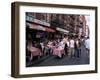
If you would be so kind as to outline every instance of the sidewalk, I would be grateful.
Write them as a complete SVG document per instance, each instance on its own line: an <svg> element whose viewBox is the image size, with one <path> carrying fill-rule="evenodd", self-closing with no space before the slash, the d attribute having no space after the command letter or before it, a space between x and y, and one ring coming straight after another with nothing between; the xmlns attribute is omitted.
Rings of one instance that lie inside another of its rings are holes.
<svg viewBox="0 0 100 80"><path fill-rule="evenodd" d="M32 65L37 64L45 60L50 57L50 55L46 55L48 56L45 56L37 60L32 62L32 61L26 64L26 67L30 67Z"/></svg>

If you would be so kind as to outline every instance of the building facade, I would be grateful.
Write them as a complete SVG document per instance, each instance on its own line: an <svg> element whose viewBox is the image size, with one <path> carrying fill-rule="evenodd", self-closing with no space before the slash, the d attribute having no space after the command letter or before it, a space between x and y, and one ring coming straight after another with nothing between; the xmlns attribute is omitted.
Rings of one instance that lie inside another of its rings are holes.
<svg viewBox="0 0 100 80"><path fill-rule="evenodd" d="M73 34L77 35L76 34L80 37L82 36L86 36L88 34L89 36L89 32L87 32L87 27L86 22L87 24L86 20L85 15L81 15L71 14L59 14L45 13L31 13L29 12L25 14L28 16L30 16L35 19L40 20L41 24L43 25L44 22L44 25L52 28L56 29L56 27L58 27L66 30L70 33Z"/></svg>

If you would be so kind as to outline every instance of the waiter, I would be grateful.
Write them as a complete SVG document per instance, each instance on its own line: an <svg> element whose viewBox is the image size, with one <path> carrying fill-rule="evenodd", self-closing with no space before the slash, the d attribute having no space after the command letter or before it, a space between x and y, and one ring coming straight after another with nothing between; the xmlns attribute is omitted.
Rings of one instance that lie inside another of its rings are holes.
<svg viewBox="0 0 100 80"><path fill-rule="evenodd" d="M64 48L65 54L68 55L68 45L69 47L68 43L68 39L67 35L64 35L64 37L63 41L65 45Z"/></svg>

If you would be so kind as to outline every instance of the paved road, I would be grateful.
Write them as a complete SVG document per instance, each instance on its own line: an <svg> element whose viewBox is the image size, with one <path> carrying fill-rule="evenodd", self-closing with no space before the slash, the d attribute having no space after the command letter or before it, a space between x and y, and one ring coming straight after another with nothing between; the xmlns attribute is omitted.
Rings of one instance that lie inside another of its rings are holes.
<svg viewBox="0 0 100 80"><path fill-rule="evenodd" d="M34 67L39 66L52 66L65 65L76 65L85 64L89 64L89 56L86 52L86 50L84 46L82 46L81 49L81 57L79 58L76 57L74 58L69 57L66 55L62 58L61 59L55 56L51 56L42 61L31 65L31 67L32 67L36 66Z"/></svg>

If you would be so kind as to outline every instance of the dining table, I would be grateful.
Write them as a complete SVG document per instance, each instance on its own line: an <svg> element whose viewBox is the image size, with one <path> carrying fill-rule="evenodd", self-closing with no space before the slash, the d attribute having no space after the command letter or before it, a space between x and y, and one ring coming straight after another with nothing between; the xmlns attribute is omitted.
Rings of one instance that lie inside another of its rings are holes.
<svg viewBox="0 0 100 80"><path fill-rule="evenodd" d="M31 61L33 57L36 56L41 56L42 54L40 50L40 49L37 48L32 46L28 46L27 48L31 53Z"/></svg>
<svg viewBox="0 0 100 80"><path fill-rule="evenodd" d="M64 56L65 54L64 50L65 49L61 48L57 47L59 48L54 48L53 53L53 55L55 55L61 58L63 54Z"/></svg>

